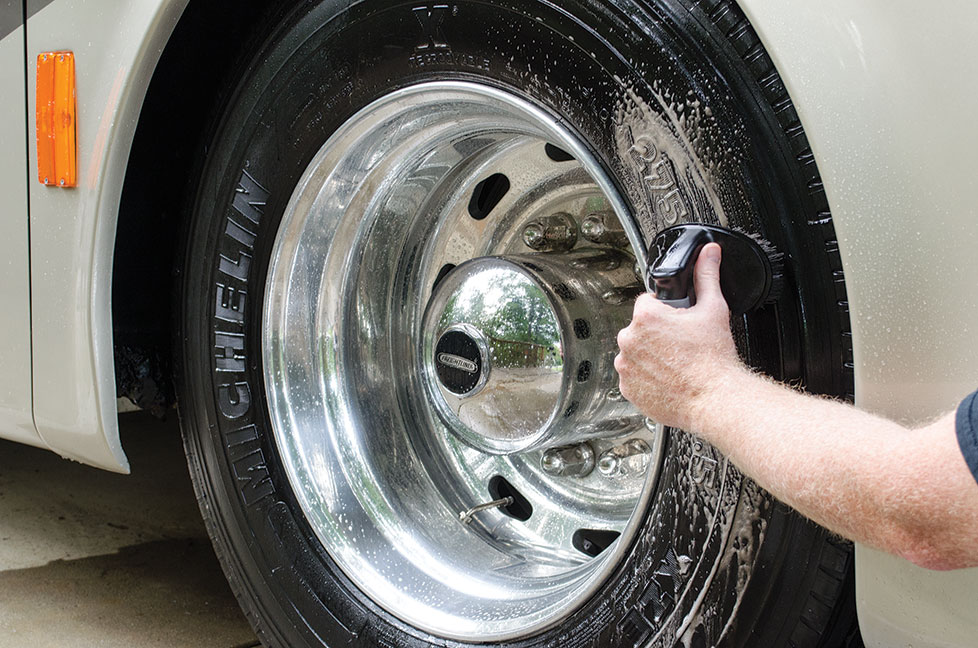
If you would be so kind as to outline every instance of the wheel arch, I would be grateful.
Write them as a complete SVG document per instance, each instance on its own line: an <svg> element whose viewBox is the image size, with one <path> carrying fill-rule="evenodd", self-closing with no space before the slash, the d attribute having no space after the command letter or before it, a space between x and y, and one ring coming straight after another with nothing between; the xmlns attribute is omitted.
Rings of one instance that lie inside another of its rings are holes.
<svg viewBox="0 0 978 648"><path fill-rule="evenodd" d="M46 446L66 458L116 472L129 472L129 465L119 437L117 394L133 394L134 376L153 375L154 365L145 361L146 348L155 351L159 366L167 367L166 348L154 349L152 341L169 332L169 321L157 318L169 309L173 228L179 226L188 178L204 132L204 125L228 73L252 34L260 31L259 2L250 0L229 6L200 0L150 0L109 2L96 17L80 3L58 1L45 6L28 20L28 54L55 49L74 50L77 62L79 185L68 191L30 185L32 324L34 412L37 429ZM168 94L196 110L183 112L194 126L187 130L159 101ZM34 63L28 55L28 96L33 104ZM28 169L36 164L36 144L31 140ZM194 77L199 96L184 81ZM120 357L119 342L132 345ZM121 275L131 275L131 281L115 282ZM168 384L161 381L158 388L165 396ZM156 408L161 412L168 401L163 397ZM117 311L117 304L134 303Z"/></svg>
<svg viewBox="0 0 978 648"><path fill-rule="evenodd" d="M196 0L189 2L162 51L143 100L128 159L116 226L112 278L112 325L115 383L118 396L129 398L136 406L161 416L174 404L170 348L173 269L181 230L196 181L198 162L204 156L214 113L229 90L229 82L250 41L261 36L267 7L255 0L236 3L233 13L220 3Z"/></svg>
<svg viewBox="0 0 978 648"><path fill-rule="evenodd" d="M77 117L75 121L79 175L77 187L65 190L30 183L30 237L33 406L36 427L45 445L62 456L108 470L128 473L129 465L119 439L112 361L111 302L112 250L126 164L139 111L162 48L179 19L188 0L143 0L139 2L107 2L96 15L84 4L62 0L45 4L27 18L27 63L29 132L34 122L35 62L32 54L53 50L71 50L75 55ZM37 163L37 142L29 138L28 170Z"/></svg>

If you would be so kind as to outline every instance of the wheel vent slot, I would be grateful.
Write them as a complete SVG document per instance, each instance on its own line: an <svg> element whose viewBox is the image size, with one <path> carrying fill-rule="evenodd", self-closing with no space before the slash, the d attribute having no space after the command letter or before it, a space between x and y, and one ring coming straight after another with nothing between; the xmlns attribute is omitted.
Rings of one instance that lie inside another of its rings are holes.
<svg viewBox="0 0 978 648"><path fill-rule="evenodd" d="M574 534L572 538L573 546L580 551L588 556L595 557L599 555L611 545L621 535L620 532L607 530L579 529Z"/></svg>
<svg viewBox="0 0 978 648"><path fill-rule="evenodd" d="M573 161L574 157L567 152L549 143L545 145L545 151L548 158L556 162L562 162Z"/></svg>
<svg viewBox="0 0 978 648"><path fill-rule="evenodd" d="M513 499L513 503L505 507L499 508L502 512L509 516L521 521L528 521L533 512L533 508L529 501L507 480L503 477L498 475L491 478L488 487L492 499L495 500L511 497Z"/></svg>
<svg viewBox="0 0 978 648"><path fill-rule="evenodd" d="M574 319L573 325L573 329L576 337L581 340L585 340L591 337L591 333L590 326L587 320L582 318Z"/></svg>
<svg viewBox="0 0 978 648"><path fill-rule="evenodd" d="M563 414L563 418L568 418L575 414L579 408L579 401L572 401L566 409Z"/></svg>
<svg viewBox="0 0 978 648"><path fill-rule="evenodd" d="M468 206L469 215L474 219L481 220L487 217L510 189L510 182L505 175L497 173L490 176L476 185Z"/></svg>
<svg viewBox="0 0 978 648"><path fill-rule="evenodd" d="M449 263L442 266L437 275L434 281L432 288L433 289L438 286L438 285L457 265Z"/></svg>
<svg viewBox="0 0 978 648"><path fill-rule="evenodd" d="M552 288L557 296L566 301L572 301L576 299L575 293L563 282L560 282L553 284Z"/></svg>
<svg viewBox="0 0 978 648"><path fill-rule="evenodd" d="M577 375L577 382L582 383L586 382L590 378L592 371L592 365L590 361L584 360L579 365Z"/></svg>

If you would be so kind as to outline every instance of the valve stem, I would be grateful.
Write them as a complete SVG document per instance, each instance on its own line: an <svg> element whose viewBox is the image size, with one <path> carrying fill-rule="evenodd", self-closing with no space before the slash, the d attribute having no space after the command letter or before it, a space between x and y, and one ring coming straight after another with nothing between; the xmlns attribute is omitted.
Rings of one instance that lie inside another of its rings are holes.
<svg viewBox="0 0 978 648"><path fill-rule="evenodd" d="M475 506L467 510L460 512L459 517L460 521L464 524L469 524L476 513L497 508L504 508L514 504L514 498L510 496L505 497Z"/></svg>

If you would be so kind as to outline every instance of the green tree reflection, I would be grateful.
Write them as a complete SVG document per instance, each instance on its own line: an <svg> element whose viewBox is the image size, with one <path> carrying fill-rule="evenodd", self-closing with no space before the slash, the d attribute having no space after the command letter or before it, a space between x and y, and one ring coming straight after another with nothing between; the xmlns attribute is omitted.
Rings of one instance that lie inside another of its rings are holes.
<svg viewBox="0 0 978 648"><path fill-rule="evenodd" d="M476 327L492 340L494 366L506 367L552 365L560 360L560 329L549 300L543 289L527 276L504 268L495 268L481 273L449 300L446 311Z"/></svg>

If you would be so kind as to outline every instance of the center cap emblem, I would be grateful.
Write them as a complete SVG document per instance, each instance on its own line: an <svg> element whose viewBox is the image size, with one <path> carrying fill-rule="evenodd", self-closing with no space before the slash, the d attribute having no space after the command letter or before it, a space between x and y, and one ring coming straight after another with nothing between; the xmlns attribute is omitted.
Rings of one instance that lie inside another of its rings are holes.
<svg viewBox="0 0 978 648"><path fill-rule="evenodd" d="M434 350L435 370L441 384L448 390L457 395L470 395L485 384L489 367L484 362L484 351L477 338L481 336L469 327L453 327L444 333L439 339Z"/></svg>
<svg viewBox="0 0 978 648"><path fill-rule="evenodd" d="M477 362L474 362L459 356L448 353L439 353L436 361L441 364L473 374L479 373L479 366Z"/></svg>

